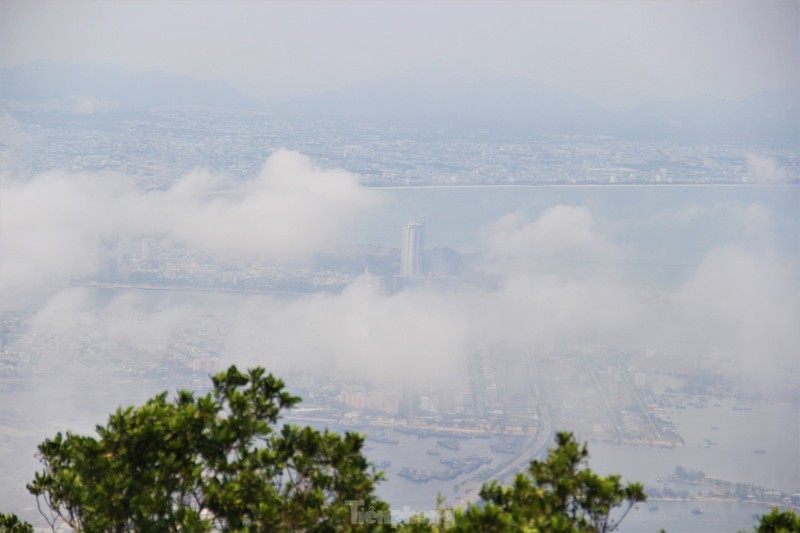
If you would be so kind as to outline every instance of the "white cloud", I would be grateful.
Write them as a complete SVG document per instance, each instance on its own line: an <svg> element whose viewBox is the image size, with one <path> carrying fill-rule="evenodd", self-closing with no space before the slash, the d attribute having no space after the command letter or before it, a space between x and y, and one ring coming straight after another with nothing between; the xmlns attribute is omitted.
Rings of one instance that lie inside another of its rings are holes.
<svg viewBox="0 0 800 533"><path fill-rule="evenodd" d="M381 289L379 281L364 275L339 294L317 294L285 300L266 296L185 296L126 294L101 302L84 289L64 287L70 277L91 272L100 245L118 233L157 232L221 255L259 253L290 257L322 248L376 201L350 174L315 170L303 156L283 151L270 159L259 177L240 183L204 172L191 173L166 192L141 194L121 177L48 174L27 183L5 183L3 199L3 303L10 307L32 292L42 291L42 303L32 321L30 335L59 335L79 353L132 350L157 362L159 357L176 356L176 347L199 337L229 362L262 365L279 374L294 369L312 369L325 375L356 376L378 384L402 381L444 384L460 378L465 358L481 346L503 345L522 350L550 343L594 338L603 345L632 349L693 344L724 346L732 373L767 376L763 369L788 367L800 339L795 331L800 296L788 262L773 248L771 211L761 204L704 208L688 205L678 220L655 213L648 224L665 226L668 232L695 227L720 214L744 237L723 247L710 246L699 266L676 289L643 290L615 272L620 246L594 223L593 214L584 207L556 205L532 221L519 214L506 215L490 227L486 265L497 277L496 288L459 290L418 287L391 294ZM52 287L40 287L44 279L50 279ZM542 260L553 261L543 269Z"/></svg>
<svg viewBox="0 0 800 533"><path fill-rule="evenodd" d="M298 257L314 251L336 239L344 228L365 211L376 205L376 198L369 190L360 186L356 176L343 171L325 171L315 168L306 156L281 149L270 157L259 175L248 181L233 184L226 178L198 172L185 177L166 193L154 193L144 197L137 207L139 219L151 221L150 231L164 231L171 237L216 254L249 254Z"/></svg>
<svg viewBox="0 0 800 533"><path fill-rule="evenodd" d="M260 364L276 371L301 370L315 372L330 376L362 378L376 387L397 383L438 384L453 382L463 378L463 356L470 351L464 342L468 325L455 304L453 296L420 289L391 294L384 292L370 275L359 278L340 294L320 294L284 301L261 297L251 299L246 305L226 311L234 323L225 350L233 359L248 364Z"/></svg>
<svg viewBox="0 0 800 533"><path fill-rule="evenodd" d="M748 154L746 160L747 174L743 180L748 183L769 184L789 183L789 176L784 168L779 165L774 159L759 156L752 154Z"/></svg>
<svg viewBox="0 0 800 533"><path fill-rule="evenodd" d="M797 347L800 343L800 330L796 327L800 320L800 285L789 263L772 253L735 247L713 249L704 259L693 276L673 297L677 308L676 333L689 342L700 342L722 346L733 365L730 370L750 380L762 379L762 387L769 377L773 384L785 380L787 375L796 375L798 370Z"/></svg>
<svg viewBox="0 0 800 533"><path fill-rule="evenodd" d="M119 175L65 175L58 173L46 173L29 182L3 181L0 196L0 300L3 308L17 309L28 296L62 287L70 278L95 272L100 242L113 238L119 227L121 213L119 208L125 195L132 185L130 181Z"/></svg>
<svg viewBox="0 0 800 533"><path fill-rule="evenodd" d="M600 238L593 229L592 213L587 208L565 205L557 205L546 210L537 220L530 222L522 215L518 213L509 214L497 221L491 229L491 248L493 255L498 257L521 256L547 256L570 250L599 251L604 246Z"/></svg>
<svg viewBox="0 0 800 533"><path fill-rule="evenodd" d="M513 276L523 272L533 272L580 278L596 274L605 268L604 262L614 259L618 252L612 242L597 230L592 213L584 206L556 205L547 209L533 221L526 214L515 212L504 216L483 230L488 252L483 266L489 271L504 276Z"/></svg>
<svg viewBox="0 0 800 533"><path fill-rule="evenodd" d="M296 259L339 240L342 231L360 215L377 205L376 195L360 186L357 177L347 172L322 170L314 167L308 157L281 149L269 158L260 174L252 179L238 182L226 177L195 170L166 191L143 192L136 190L132 181L120 175L87 175L50 172L26 182L4 179L0 199L0 296L5 308L16 308L32 295L48 294L70 279L96 272L103 246L119 237L160 235L218 256L247 255L272 258L279 261Z"/></svg>

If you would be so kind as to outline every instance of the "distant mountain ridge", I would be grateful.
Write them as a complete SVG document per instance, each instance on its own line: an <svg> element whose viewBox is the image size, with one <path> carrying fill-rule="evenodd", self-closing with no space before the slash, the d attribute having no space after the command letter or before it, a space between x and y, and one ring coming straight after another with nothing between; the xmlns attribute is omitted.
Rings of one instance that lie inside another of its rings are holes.
<svg viewBox="0 0 800 533"><path fill-rule="evenodd" d="M498 136L556 134L609 135L623 139L693 143L704 142L739 142L800 144L800 89L795 88L759 93L738 102L709 97L647 103L622 111L610 111L582 96L543 85L532 80L484 74L426 71L384 79L359 82L342 88L297 98L270 106L268 110L278 115L353 119L409 126L436 135L481 135L488 139ZM83 113L121 109L142 109L188 107L215 108L258 112L262 107L223 82L199 80L187 76L158 72L137 72L111 67L52 61L40 61L24 65L0 69L0 109L12 102L27 108Z"/></svg>
<svg viewBox="0 0 800 533"><path fill-rule="evenodd" d="M644 139L662 139L694 142L726 140L748 142L787 142L793 144L800 143L800 89L784 89L758 93L739 101L726 100L713 97L691 98L665 102L647 103L616 114L613 123L615 136Z"/></svg>
<svg viewBox="0 0 800 533"><path fill-rule="evenodd" d="M427 73L357 83L343 88L294 99L272 107L278 113L394 121L457 128L533 134L602 134L624 138L686 142L722 141L800 143L800 89L796 88L759 93L738 102L708 97L642 104L628 110L610 111L582 96L550 87L530 80L468 74L442 75Z"/></svg>
<svg viewBox="0 0 800 533"><path fill-rule="evenodd" d="M0 100L32 103L75 99L79 97L93 98L114 103L123 107L144 108L192 106L225 108L243 110L256 110L260 106L223 82L199 80L187 76L161 72L137 72L113 67L56 61L39 61L0 69Z"/></svg>
<svg viewBox="0 0 800 533"><path fill-rule="evenodd" d="M470 74L444 75L427 74L423 75L403 76L357 83L344 88L300 98L274 106L275 112L296 113L365 119L373 118L428 123L444 122L481 127L533 128L536 132L551 133L574 132L589 133L597 131L607 113L602 107L586 98L525 79L489 77Z"/></svg>

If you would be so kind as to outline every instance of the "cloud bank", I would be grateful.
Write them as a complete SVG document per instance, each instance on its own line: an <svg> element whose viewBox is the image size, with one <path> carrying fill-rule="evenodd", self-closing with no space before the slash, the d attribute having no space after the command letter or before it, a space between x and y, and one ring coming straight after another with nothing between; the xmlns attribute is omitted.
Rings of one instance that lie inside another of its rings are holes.
<svg viewBox="0 0 800 533"><path fill-rule="evenodd" d="M746 158L746 165L747 173L743 181L748 183L765 184L778 184L789 183L790 179L788 174L785 169L778 164L774 159L766 157L761 157L754 154L748 154Z"/></svg>
<svg viewBox="0 0 800 533"><path fill-rule="evenodd" d="M0 198L0 302L0 310L20 308L33 298L50 294L71 279L96 273L104 249L119 238L156 236L187 245L220 259L236 256L266 257L279 262L299 260L340 238L341 232L361 215L378 205L377 198L371 191L360 186L357 177L344 171L328 171L315 168L308 158L298 153L282 150L269 157L260 174L249 180L240 181L199 170L182 178L166 191L143 192L136 189L132 179L116 174L71 174L55 171L38 176L29 181L16 181L4 176Z"/></svg>
<svg viewBox="0 0 800 533"><path fill-rule="evenodd" d="M713 363L757 387L778 383L790 391L800 337L794 325L800 319L798 280L792 271L796 253L775 246L773 213L764 204L702 206L689 203L671 211L653 213L636 225L689 231L720 215L731 222L731 234L707 247L701 260L676 287L649 287L630 282L624 274L627 247L583 205L555 205L535 214L516 212L502 216L484 229L485 250L478 264L495 279L492 285L454 288L424 284L392 292L367 273L338 293L322 293L286 298L267 295L195 294L130 292L100 299L89 287L69 287L70 279L95 272L98 253L106 242L122 235L159 235L203 250L215 257L270 257L277 261L295 261L344 238L346 229L380 203L379 194L360 186L356 177L343 172L318 170L300 154L282 151L271 157L257 177L241 182L199 171L188 175L166 191L140 192L124 176L47 174L26 182L3 182L2 237L2 302L6 311L32 305L29 330L15 341L14 349L28 354L32 364L89 369L104 354L122 353L154 368L168 360L187 366L193 357L212 355L243 365L262 364L274 372L311 371L323 375L366 380L376 386L411 382L442 387L464 378L465 359L482 346L504 346L521 354L563 348L580 341L621 349L686 352L700 346L725 355ZM51 347L60 345L76 356L65 364Z"/></svg>

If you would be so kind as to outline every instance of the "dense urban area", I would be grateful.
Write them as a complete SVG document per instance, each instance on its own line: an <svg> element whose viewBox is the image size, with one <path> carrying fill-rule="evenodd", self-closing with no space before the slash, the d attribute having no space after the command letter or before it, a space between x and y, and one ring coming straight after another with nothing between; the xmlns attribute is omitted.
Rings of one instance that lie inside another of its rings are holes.
<svg viewBox="0 0 800 533"><path fill-rule="evenodd" d="M600 135L509 135L505 138L472 129L445 128L439 131L412 125L402 126L371 121L293 117L253 112L225 112L173 111L79 115L38 111L18 111L0 118L0 128L14 141L1 148L0 157L4 169L18 175L30 175L56 168L72 171L111 171L136 176L145 189L163 189L184 174L199 168L245 178L257 174L268 155L281 147L307 154L322 168L341 168L358 174L366 185L378 186L523 184L544 185L595 184L683 184L748 183L746 157L747 153L775 159L789 176L797 176L800 162L794 147L732 144L700 144L660 141L626 140Z"/></svg>

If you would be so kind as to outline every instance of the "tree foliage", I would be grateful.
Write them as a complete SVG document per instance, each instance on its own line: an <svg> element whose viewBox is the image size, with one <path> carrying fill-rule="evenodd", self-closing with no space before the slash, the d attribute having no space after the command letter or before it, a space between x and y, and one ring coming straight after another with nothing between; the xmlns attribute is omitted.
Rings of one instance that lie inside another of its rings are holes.
<svg viewBox="0 0 800 533"><path fill-rule="evenodd" d="M793 511L789 509L782 511L774 506L769 513L761 516L759 523L755 531L757 533L800 533L800 517Z"/></svg>
<svg viewBox="0 0 800 533"><path fill-rule="evenodd" d="M453 531L516 532L526 531L546 533L587 532L603 533L613 531L635 503L646 500L643 486L639 483L633 483L623 486L618 475L602 477L586 467L588 452L586 444L579 444L572 433L562 432L556 435L556 445L544 461L536 460L530 463L527 473L517 473L512 484L507 487L494 482L484 485L480 493L484 505L472 505L462 512L456 512ZM611 519L611 510L624 505L623 517L615 521Z"/></svg>
<svg viewBox="0 0 800 533"><path fill-rule="evenodd" d="M97 426L98 438L67 433L44 441L38 448L43 468L29 485L52 528L63 522L73 529L91 531L206 531L212 529L228 531L329 531L336 524L350 524L351 500L365 500L372 508L389 510L373 493L378 477L361 452L364 438L354 433L338 434L285 424L278 432L274 427L281 411L294 405L300 400L286 393L282 382L258 367L245 374L233 367L213 378L213 391L201 398L183 390L172 403L163 392L142 406L116 410L105 426ZM353 530L378 528L368 524L353 524Z"/></svg>
<svg viewBox="0 0 800 533"><path fill-rule="evenodd" d="M34 533L34 529L32 525L19 519L15 514L6 514L0 513L0 533Z"/></svg>

